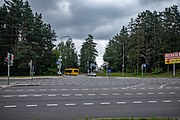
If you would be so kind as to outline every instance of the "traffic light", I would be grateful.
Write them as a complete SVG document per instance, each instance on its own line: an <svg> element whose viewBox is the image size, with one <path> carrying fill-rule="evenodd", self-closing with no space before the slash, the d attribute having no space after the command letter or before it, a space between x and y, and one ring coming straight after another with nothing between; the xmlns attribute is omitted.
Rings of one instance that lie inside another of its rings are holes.
<svg viewBox="0 0 180 120"><path fill-rule="evenodd" d="M12 53L11 56L11 66L13 66L14 55Z"/></svg>

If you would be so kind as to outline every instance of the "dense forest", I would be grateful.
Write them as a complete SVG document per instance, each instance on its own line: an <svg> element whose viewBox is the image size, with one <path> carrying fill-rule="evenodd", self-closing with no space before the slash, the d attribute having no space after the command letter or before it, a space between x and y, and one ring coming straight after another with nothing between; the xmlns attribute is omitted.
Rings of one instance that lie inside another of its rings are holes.
<svg viewBox="0 0 180 120"><path fill-rule="evenodd" d="M5 75L7 72L7 65L6 61L4 61L7 54L8 53L14 54L15 58L14 59L13 65L11 68L11 74L14 75L27 75L29 72L29 63L31 59L36 69L36 73L39 74L44 74L48 71L48 67L51 67L53 59L54 59L52 50L54 46L52 41L56 41L56 35L54 30L52 30L51 25L47 24L42 21L42 14L38 14L38 13L33 14L33 13L29 4L28 1L24 2L22 1L24 0L13 0L9 1L5 1L5 2L0 8L0 46L0 75Z"/></svg>
<svg viewBox="0 0 180 120"><path fill-rule="evenodd" d="M29 75L29 71L30 67L29 64L31 60L33 61L34 71L36 75L57 75L58 70L56 62L61 55L62 63L62 71L66 68L70 67L79 68L83 72L87 72L92 64L96 66L96 58L98 55L96 48L97 43L93 42L94 38L90 33L85 40L81 47L79 56L72 39L70 38L65 41L61 41L58 45L54 45L54 41L57 41L57 37L55 32L52 28L50 23L44 23L42 19L42 13L33 13L30 5L28 1L18 0L5 0L3 5L0 8L0 75L7 75L7 53L14 54L14 58L13 63L11 67L11 75ZM149 72L159 73L171 69L171 65L164 65L164 53L179 52L180 50L180 13L178 10L178 6L175 5L168 8L161 12L154 11L152 12L147 10L138 14L137 18L132 18L129 23L127 27L123 26L119 33L118 33L110 40L105 49L105 54L104 52L103 58L105 62L109 63L109 67L114 71L121 71L137 73L141 70L141 65L146 64L148 73Z"/></svg>
<svg viewBox="0 0 180 120"><path fill-rule="evenodd" d="M87 67L91 63L95 63L95 59L97 55L96 45L93 41L93 36L89 34L87 39L86 39L82 46L81 52L79 56L80 62L78 62L78 55L74 44L71 38L67 39L65 42L61 40L57 46L52 43L58 39L54 30L52 30L51 25L43 22L42 18L42 14L36 13L34 14L28 1L18 0L5 0L3 5L0 8L0 67L0 75L7 75L7 58L8 53L13 54L14 56L13 65L11 61L11 75L29 75L30 67L30 61L32 60L34 71L36 75L57 75L58 70L58 66L56 63L61 55L62 63L61 61L62 67L61 65L62 72L66 68L72 67L75 68L79 68L83 72L87 71ZM86 66L86 68L83 67Z"/></svg>
<svg viewBox="0 0 180 120"><path fill-rule="evenodd" d="M165 10L161 12L154 11L152 12L148 10L145 11L138 14L138 16L134 19L132 18L129 23L127 27L123 26L119 33L109 40L109 42L105 49L105 52L103 56L104 62L105 60L108 64L109 62L109 67L114 71L121 71L124 67L125 72L130 72L137 73L141 70L141 66L142 64L146 64L148 73L149 72L158 73L168 70L171 65L165 65L164 60L164 53L179 52L180 50L180 13L178 10L178 6L175 5L168 8L165 8Z"/></svg>

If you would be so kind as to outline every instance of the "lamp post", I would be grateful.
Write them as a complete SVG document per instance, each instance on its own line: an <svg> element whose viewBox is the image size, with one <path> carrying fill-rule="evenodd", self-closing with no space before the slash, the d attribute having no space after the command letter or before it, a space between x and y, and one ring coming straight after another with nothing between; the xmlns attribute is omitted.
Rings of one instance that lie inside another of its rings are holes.
<svg viewBox="0 0 180 120"><path fill-rule="evenodd" d="M123 59L122 72L122 76L124 76L124 69L125 65L124 64L125 59L124 56L125 58L124 51L124 42L123 45Z"/></svg>
<svg viewBox="0 0 180 120"><path fill-rule="evenodd" d="M62 45L61 48L59 48L60 55L58 60L59 62L59 67L58 65L59 70L58 74L61 75L62 75L61 69L62 65ZM71 39L70 36L62 36L61 39L60 43L62 43L62 39L64 38L68 38Z"/></svg>

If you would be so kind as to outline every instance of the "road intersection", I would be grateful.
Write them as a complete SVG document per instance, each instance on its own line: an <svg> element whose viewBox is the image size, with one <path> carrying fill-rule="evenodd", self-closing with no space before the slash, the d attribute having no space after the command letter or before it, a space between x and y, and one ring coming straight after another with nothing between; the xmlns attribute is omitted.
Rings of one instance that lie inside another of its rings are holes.
<svg viewBox="0 0 180 120"><path fill-rule="evenodd" d="M39 86L27 86L31 81L27 79L17 79L13 81L13 85L9 87L1 87L0 92L0 119L6 120L17 119L22 119L31 120L37 117L44 120L54 120L61 119L65 120L67 119L82 118L87 115L94 118L105 117L115 118L120 117L167 117L180 118L180 79L174 78L112 78L108 79L105 77L92 77L78 76L76 77L66 76L62 78L52 78L34 79L33 83ZM4 82L6 80L0 80L0 82Z"/></svg>

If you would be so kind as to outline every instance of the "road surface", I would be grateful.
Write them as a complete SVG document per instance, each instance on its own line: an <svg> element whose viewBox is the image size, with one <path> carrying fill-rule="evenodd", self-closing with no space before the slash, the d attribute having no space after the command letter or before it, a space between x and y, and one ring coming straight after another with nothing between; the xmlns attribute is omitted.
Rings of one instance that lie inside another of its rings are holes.
<svg viewBox="0 0 180 120"><path fill-rule="evenodd" d="M84 118L88 116L92 118L100 118L139 117L165 117L180 118L180 79L164 78L114 78L98 77L72 76L66 76L62 78L51 78L35 79L32 83L39 86L27 86L31 81L27 79L20 79L10 80L11 86L5 86L6 80L0 80L1 87L0 88L0 120L34 120L38 119L43 120L70 120L80 118Z"/></svg>

